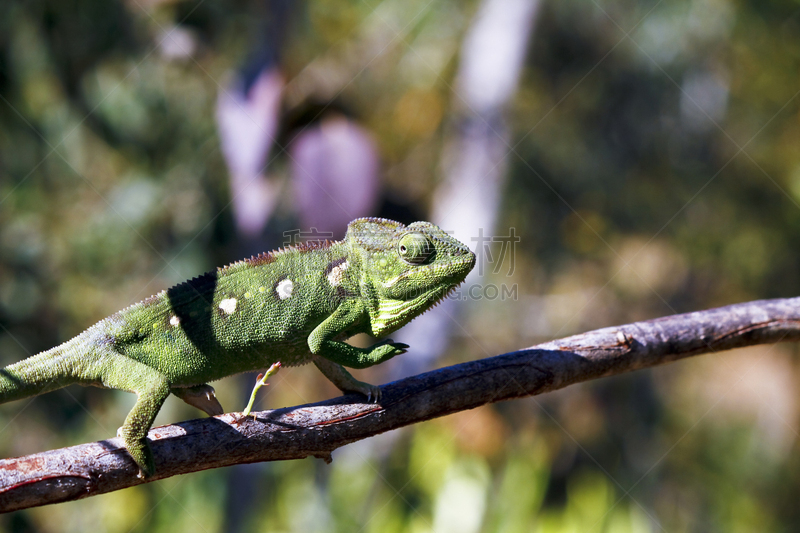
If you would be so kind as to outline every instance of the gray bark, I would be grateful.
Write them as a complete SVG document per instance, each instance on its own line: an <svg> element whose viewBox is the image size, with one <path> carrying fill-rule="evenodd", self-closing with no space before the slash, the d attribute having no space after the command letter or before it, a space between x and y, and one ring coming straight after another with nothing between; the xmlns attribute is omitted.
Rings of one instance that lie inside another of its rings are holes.
<svg viewBox="0 0 800 533"><path fill-rule="evenodd" d="M667 363L686 357L751 345L800 340L800 298L757 301L597 330L494 357L461 364L414 376L383 386L380 404L365 404L360 396L350 395L318 403L254 413L255 419L240 420L238 412L154 428L149 435L155 456L157 474L147 480L137 478L138 470L116 438L0 461L0 511L6 512L40 505L78 499L188 472L244 463L317 457L330 461L332 451L344 445L397 428L490 403L553 391L571 384Z"/></svg>

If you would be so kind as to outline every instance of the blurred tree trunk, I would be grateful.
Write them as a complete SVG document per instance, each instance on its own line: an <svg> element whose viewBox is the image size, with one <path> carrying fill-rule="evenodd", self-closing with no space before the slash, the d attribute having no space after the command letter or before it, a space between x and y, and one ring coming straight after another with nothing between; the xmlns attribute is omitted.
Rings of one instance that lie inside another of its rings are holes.
<svg viewBox="0 0 800 533"><path fill-rule="evenodd" d="M507 168L507 160L512 151L504 114L507 107L517 90L518 82L541 2L537 0L483 0L462 45L459 68L453 90L453 101L458 110L443 152L442 167L443 181L439 186L434 199L431 220L447 231L452 231L455 238L472 246L479 235L494 236ZM414 346L413 357L398 358L393 371L394 377L410 375L432 367L445 350L456 325L454 318L458 313L457 301L446 300L426 314L425 320L414 321L396 335L400 340ZM467 278L466 286L480 282L481 264ZM478 261L485 260L481 249L477 249Z"/></svg>

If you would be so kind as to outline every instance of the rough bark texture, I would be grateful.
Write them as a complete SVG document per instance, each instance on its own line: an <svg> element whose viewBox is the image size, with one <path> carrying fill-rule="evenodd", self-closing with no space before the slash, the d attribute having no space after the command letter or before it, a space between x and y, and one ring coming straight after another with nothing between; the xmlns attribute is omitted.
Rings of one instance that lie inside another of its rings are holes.
<svg viewBox="0 0 800 533"><path fill-rule="evenodd" d="M343 445L393 429L489 403L543 393L584 381L662 364L690 356L745 346L800 339L800 298L758 301L597 330L498 356L436 370L385 385L380 404L365 404L362 397L350 395L319 403L254 413L256 419L239 420L236 413L153 428L149 435L155 455L157 474L147 482L199 470L250 462L293 459L315 456L330 461L330 453ZM137 477L137 469L116 438L0 461L0 511L4 512L91 496L146 482Z"/></svg>

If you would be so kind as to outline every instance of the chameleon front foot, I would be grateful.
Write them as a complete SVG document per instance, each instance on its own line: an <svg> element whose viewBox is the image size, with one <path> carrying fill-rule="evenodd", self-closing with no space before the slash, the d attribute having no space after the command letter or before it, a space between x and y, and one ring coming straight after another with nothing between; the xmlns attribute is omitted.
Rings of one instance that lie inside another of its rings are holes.
<svg viewBox="0 0 800 533"><path fill-rule="evenodd" d="M398 355L406 353L410 345L403 343L395 342L391 339L386 339L373 345L368 349L365 352L362 358L370 362L368 364L358 367L369 366L386 361Z"/></svg>
<svg viewBox="0 0 800 533"><path fill-rule="evenodd" d="M382 396L380 387L369 383L354 380L355 382L350 390L363 394L367 397L367 403L378 403Z"/></svg>
<svg viewBox="0 0 800 533"><path fill-rule="evenodd" d="M354 392L362 394L367 397L368 403L377 403L381 397L381 390L379 386L373 385L356 379L342 366L323 357L315 355L312 360L319 370L335 385L344 392Z"/></svg>

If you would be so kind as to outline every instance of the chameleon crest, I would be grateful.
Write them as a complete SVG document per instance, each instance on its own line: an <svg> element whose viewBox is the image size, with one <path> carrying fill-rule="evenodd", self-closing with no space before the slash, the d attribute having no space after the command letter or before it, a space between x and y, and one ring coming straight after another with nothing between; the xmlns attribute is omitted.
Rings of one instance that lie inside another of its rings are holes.
<svg viewBox="0 0 800 533"><path fill-rule="evenodd" d="M407 226L394 221L379 219L359 219L350 223L345 240L364 265L361 292L367 301L371 328L370 333L377 337L389 334L438 303L462 282L474 265L475 256L466 246L430 222L417 222Z"/></svg>
<svg viewBox="0 0 800 533"><path fill-rule="evenodd" d="M0 370L0 403L28 397L76 383L136 392L138 398L119 431L127 450L145 477L156 470L146 436L163 402L172 394L213 416L224 412L208 382L234 374L280 365L294 365L312 362L341 390L359 392L376 401L380 398L380 388L357 380L343 367L362 368L375 365L405 352L408 346L388 340L360 349L342 341L356 333L389 334L439 302L463 280L475 264L475 256L467 247L431 223L419 221L408 226L390 220L365 218L351 222L344 240L288 248L243 260L170 288L110 316L65 343Z"/></svg>

